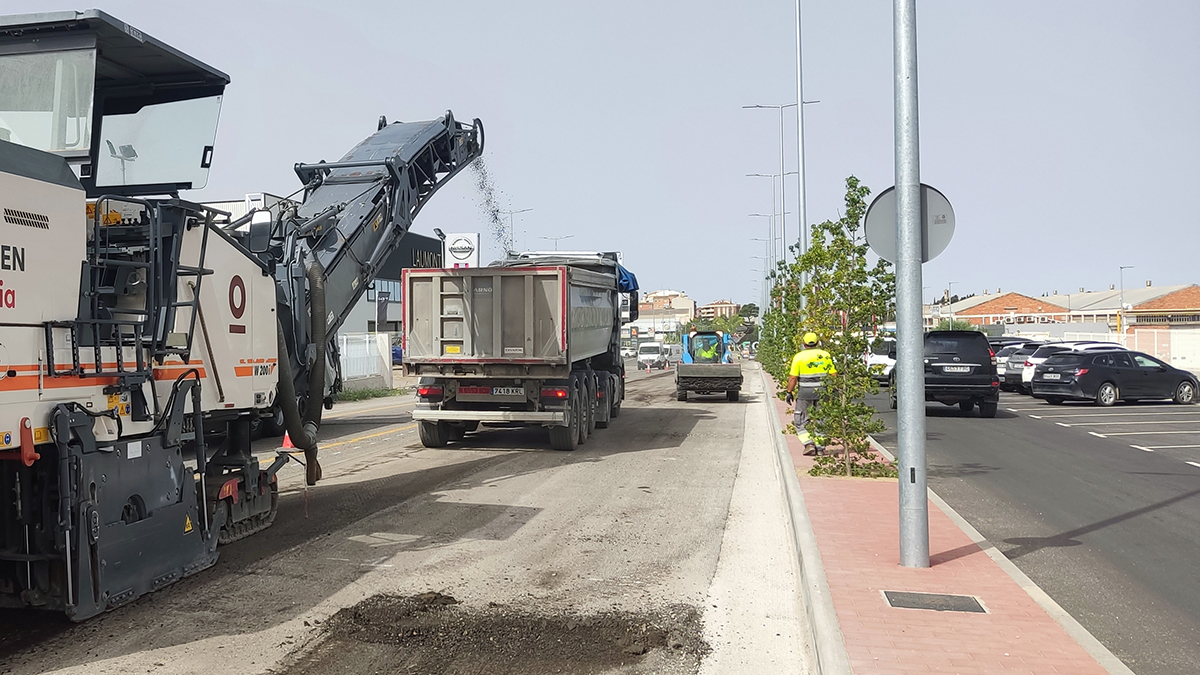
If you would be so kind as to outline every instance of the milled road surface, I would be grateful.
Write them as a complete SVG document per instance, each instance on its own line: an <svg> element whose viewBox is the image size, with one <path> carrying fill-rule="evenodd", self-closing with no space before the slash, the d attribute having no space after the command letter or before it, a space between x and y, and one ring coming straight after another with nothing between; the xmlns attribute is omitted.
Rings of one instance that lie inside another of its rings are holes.
<svg viewBox="0 0 1200 675"><path fill-rule="evenodd" d="M1200 558L1200 407L1153 403L1099 408L1085 403L1056 406L1020 394L1003 394L997 418L986 419L935 403L927 404L928 485L1138 675L1192 675L1200 669L1200 581L1195 569ZM878 402L890 431L876 438L895 451L895 413Z"/></svg>
<svg viewBox="0 0 1200 675"><path fill-rule="evenodd" d="M217 566L82 625L28 611L0 614L0 631L23 626L16 639L0 640L0 672L24 673L543 672L645 673L807 672L804 613L797 603L794 561L758 374L747 366L747 385L739 404L716 397L674 402L672 373L630 373L629 394L620 416L575 452L550 451L544 429L484 429L444 449L424 449L416 438L411 398L379 399L340 406L328 415L322 430L322 484L305 490L299 467L282 471L280 513L272 528L223 548ZM263 441L255 450L271 454L273 444Z"/></svg>

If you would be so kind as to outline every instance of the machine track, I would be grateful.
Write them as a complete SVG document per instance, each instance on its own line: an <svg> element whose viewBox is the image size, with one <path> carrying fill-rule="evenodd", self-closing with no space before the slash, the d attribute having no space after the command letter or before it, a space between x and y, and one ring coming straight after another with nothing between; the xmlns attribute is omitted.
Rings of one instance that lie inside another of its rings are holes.
<svg viewBox="0 0 1200 675"><path fill-rule="evenodd" d="M221 528L218 538L218 545L226 545L242 539L268 528L274 521L278 511L278 495L277 486L273 483L271 487L271 507L269 511L255 515L234 523L228 523L231 519L228 503L225 499L221 502L226 510L226 525Z"/></svg>

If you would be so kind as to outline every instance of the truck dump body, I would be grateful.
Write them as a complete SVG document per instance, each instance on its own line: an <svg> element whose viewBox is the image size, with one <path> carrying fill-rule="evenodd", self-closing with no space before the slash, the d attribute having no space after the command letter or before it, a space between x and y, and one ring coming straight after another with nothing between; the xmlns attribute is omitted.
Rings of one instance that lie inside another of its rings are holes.
<svg viewBox="0 0 1200 675"><path fill-rule="evenodd" d="M419 423L422 444L437 448L475 431L482 424L548 426L551 447L568 451L585 442L593 429L606 427L618 415L624 395L625 367L619 353L623 294L628 294L629 307L636 307L637 278L619 265L619 253L544 253L513 254L503 262L480 268L404 271L403 282L405 373L422 376L417 389L418 403L412 414Z"/></svg>
<svg viewBox="0 0 1200 675"><path fill-rule="evenodd" d="M510 377L516 375L565 376L573 363L609 353L620 306L615 275L562 265L545 267L494 267L437 270L405 269L403 282L405 322L405 368L410 375L468 372L480 376Z"/></svg>

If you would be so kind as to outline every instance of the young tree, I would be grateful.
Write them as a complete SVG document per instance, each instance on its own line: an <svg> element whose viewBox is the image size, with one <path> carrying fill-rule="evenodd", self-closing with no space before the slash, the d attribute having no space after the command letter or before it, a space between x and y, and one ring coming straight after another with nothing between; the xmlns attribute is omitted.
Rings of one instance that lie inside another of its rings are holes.
<svg viewBox="0 0 1200 675"><path fill-rule="evenodd" d="M817 405L810 416L807 430L822 445L834 440L844 447L845 473L851 475L851 454L860 455L869 449L867 434L884 430L881 422L872 419L875 410L865 402L865 396L878 390L865 361L873 332L893 311L895 279L890 264L882 260L868 268L866 240L861 228L870 190L852 175L846 179L845 214L836 221L827 221L812 226L809 249L793 264L780 267L772 294L772 304L764 318L763 338L758 354L767 369L782 382L791 356L802 347L801 338L804 332L815 332L832 357L836 373L827 376ZM806 301L800 309L801 295Z"/></svg>

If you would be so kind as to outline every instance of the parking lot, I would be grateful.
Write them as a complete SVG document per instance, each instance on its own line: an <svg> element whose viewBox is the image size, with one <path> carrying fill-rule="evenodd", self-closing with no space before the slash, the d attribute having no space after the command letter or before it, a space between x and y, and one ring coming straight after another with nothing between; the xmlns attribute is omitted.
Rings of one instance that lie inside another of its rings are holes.
<svg viewBox="0 0 1200 675"><path fill-rule="evenodd" d="M1200 406L1158 402L1119 403L1111 408L1104 408L1088 403L1070 403L1054 406L1040 400L1014 394L1002 396L1002 409L1035 420L1073 430L1079 433L1128 445L1131 450L1161 453L1200 468Z"/></svg>

